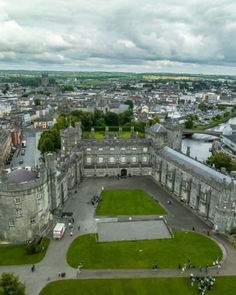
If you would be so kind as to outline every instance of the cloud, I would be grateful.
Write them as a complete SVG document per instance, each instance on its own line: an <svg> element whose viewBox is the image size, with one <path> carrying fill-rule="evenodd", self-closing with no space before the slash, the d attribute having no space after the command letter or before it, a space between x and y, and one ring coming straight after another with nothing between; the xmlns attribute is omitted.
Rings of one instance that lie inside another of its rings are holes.
<svg viewBox="0 0 236 295"><path fill-rule="evenodd" d="M77 69L115 70L156 71L205 71L212 71L236 73L236 42L236 3L232 0L191 0L187 1L175 0L148 0L144 2L140 0L85 0L30 0L1 0L0 7L1 12L0 21L0 67L5 68L9 67L26 68L28 63L30 68Z"/></svg>

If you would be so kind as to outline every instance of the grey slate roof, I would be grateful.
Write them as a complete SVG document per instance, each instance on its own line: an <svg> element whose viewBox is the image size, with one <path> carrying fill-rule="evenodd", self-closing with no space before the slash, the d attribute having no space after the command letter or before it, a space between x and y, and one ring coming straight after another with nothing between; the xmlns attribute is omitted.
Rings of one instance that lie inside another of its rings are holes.
<svg viewBox="0 0 236 295"><path fill-rule="evenodd" d="M160 124L156 123L156 124L150 127L150 131L155 132L153 133L157 133L166 132L166 128L164 127Z"/></svg>
<svg viewBox="0 0 236 295"><path fill-rule="evenodd" d="M17 169L7 174L9 184L10 183L20 183L35 180L37 178L37 174L36 172L23 169Z"/></svg>
<svg viewBox="0 0 236 295"><path fill-rule="evenodd" d="M215 180L219 183L223 183L224 181L228 184L230 184L232 180L231 177L230 177L219 172L202 163L195 160L187 156L168 147L164 147L159 153L162 158L170 160L170 162L174 163L178 166L184 167L185 170L197 175L205 180L205 182L209 182L209 180Z"/></svg>

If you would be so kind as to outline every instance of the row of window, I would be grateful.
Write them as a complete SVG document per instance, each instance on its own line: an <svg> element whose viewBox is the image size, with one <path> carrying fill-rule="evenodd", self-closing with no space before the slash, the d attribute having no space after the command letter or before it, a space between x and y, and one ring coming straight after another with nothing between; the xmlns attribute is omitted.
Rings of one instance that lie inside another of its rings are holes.
<svg viewBox="0 0 236 295"><path fill-rule="evenodd" d="M148 148L147 147L143 147L143 151L145 154L148 150ZM86 151L89 152L93 149L90 148L86 148ZM132 151L137 151L137 149L138 148L134 147L133 146ZM112 147L108 150L113 151L116 149ZM126 151L126 148L122 147L124 148L119 149L122 151ZM102 151L105 149L101 148L98 148L98 151Z"/></svg>
<svg viewBox="0 0 236 295"><path fill-rule="evenodd" d="M116 163L117 161L118 160L114 157L109 157L108 160L109 163ZM105 159L102 157L98 157L97 159L97 163L101 164L105 162ZM127 158L125 157L120 157L119 160L120 163L125 163L127 162ZM136 156L132 156L131 158L131 162L133 163L137 163L138 159ZM86 163L89 164L93 163L92 162L92 158L91 157L87 157L86 159ZM148 157L147 156L143 156L142 158L142 162L145 163L148 161Z"/></svg>
<svg viewBox="0 0 236 295"><path fill-rule="evenodd" d="M9 227L15 227L15 220L14 219L10 219L9 222ZM35 224L36 222L36 218L35 217L31 217L30 220L30 224Z"/></svg>
<svg viewBox="0 0 236 295"><path fill-rule="evenodd" d="M16 197L15 200L15 204L21 204L22 200L21 197ZM42 195L43 194L39 193L37 195L37 200L41 200L42 199Z"/></svg>

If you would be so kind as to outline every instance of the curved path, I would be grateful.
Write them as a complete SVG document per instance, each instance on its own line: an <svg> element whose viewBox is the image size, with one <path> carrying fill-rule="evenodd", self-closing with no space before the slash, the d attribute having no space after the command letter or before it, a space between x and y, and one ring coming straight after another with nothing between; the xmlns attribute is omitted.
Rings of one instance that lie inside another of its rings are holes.
<svg viewBox="0 0 236 295"><path fill-rule="evenodd" d="M31 265L15 266L4 266L0 267L0 273L5 272L13 272L19 276L21 281L26 283L27 287L26 292L27 295L37 295L43 287L47 284L49 280L58 280L58 272L66 272L66 278L77 278L77 271L69 266L66 261L66 252L73 239L79 235L87 233L92 233L96 232L96 223L93 217L94 211L94 207L88 204L93 195L98 195L102 187L109 188L138 188L143 189L157 199L160 203L168 212L167 220L170 226L174 228L190 230L195 227L196 232L205 233L211 229L187 208L182 205L173 197L171 206L167 204L167 200L172 198L149 177L134 177L126 179L120 180L108 178L85 179L81 184L76 195L72 196L65 206L65 211L73 211L75 220L74 236L71 238L68 230L62 240L58 241L52 240L45 257L40 263L36 264L36 269L34 273L31 272ZM177 269L159 269L155 271L148 269L109 269L91 270L83 269L77 279L107 278L150 277L181 277L190 275L191 269L183 273ZM236 275L236 252L232 245L226 240L220 236L216 235L211 235L223 248L225 252L223 265L219 275ZM217 276L217 268L210 268L207 273ZM78 223L81 227L79 233L77 227Z"/></svg>

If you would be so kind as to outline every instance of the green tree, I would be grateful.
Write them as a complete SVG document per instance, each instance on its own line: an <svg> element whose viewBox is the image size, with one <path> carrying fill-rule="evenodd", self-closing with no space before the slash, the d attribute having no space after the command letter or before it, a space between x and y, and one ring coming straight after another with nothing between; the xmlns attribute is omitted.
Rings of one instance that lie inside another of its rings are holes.
<svg viewBox="0 0 236 295"><path fill-rule="evenodd" d="M151 126L157 124L155 123L160 123L160 120L158 116L153 117L150 121L149 119L149 125Z"/></svg>
<svg viewBox="0 0 236 295"><path fill-rule="evenodd" d="M185 128L188 129L192 129L194 125L194 122L192 118L188 118L186 122L185 120Z"/></svg>
<svg viewBox="0 0 236 295"><path fill-rule="evenodd" d="M12 273L2 273L1 277L0 278L0 294L3 295L25 295L25 285L19 281L19 278Z"/></svg>
<svg viewBox="0 0 236 295"><path fill-rule="evenodd" d="M117 114L112 112L107 112L105 115L105 121L106 125L111 126L118 126L119 124L119 119Z"/></svg>
<svg viewBox="0 0 236 295"><path fill-rule="evenodd" d="M124 112L123 112L118 115L118 123L121 127L122 126L130 122L131 122L133 116L133 112L132 110L128 110Z"/></svg>
<svg viewBox="0 0 236 295"><path fill-rule="evenodd" d="M211 156L207 159L207 164L211 165L215 165L216 168L219 169L223 167L230 171L231 159L232 158L228 155L222 152L218 152Z"/></svg>
<svg viewBox="0 0 236 295"><path fill-rule="evenodd" d="M40 99L35 99L34 102L35 106L40 106L41 104L41 103Z"/></svg>
<svg viewBox="0 0 236 295"><path fill-rule="evenodd" d="M129 105L130 109L134 109L133 108L134 105L132 100L128 100L124 103L128 105Z"/></svg>
<svg viewBox="0 0 236 295"><path fill-rule="evenodd" d="M229 112L225 112L223 115L225 119L227 117L231 114Z"/></svg>

